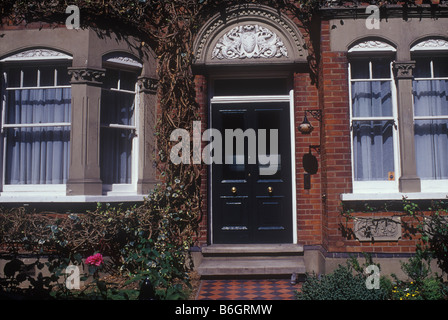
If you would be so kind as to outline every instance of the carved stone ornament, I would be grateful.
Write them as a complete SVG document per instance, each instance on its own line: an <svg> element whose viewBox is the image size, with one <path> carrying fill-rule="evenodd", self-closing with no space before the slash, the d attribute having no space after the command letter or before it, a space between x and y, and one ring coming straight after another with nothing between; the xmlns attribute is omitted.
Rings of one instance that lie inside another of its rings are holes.
<svg viewBox="0 0 448 320"><path fill-rule="evenodd" d="M430 39L420 42L412 47L411 51L432 50L448 50L448 41L443 39Z"/></svg>
<svg viewBox="0 0 448 320"><path fill-rule="evenodd" d="M364 41L357 44L351 48L350 47L349 52L368 51L397 51L394 47L387 43L381 41L375 40L367 40L369 41Z"/></svg>
<svg viewBox="0 0 448 320"><path fill-rule="evenodd" d="M157 92L158 84L158 80L153 78L145 77L140 77L137 82L139 89L139 91L145 93L156 94Z"/></svg>
<svg viewBox="0 0 448 320"><path fill-rule="evenodd" d="M219 39L212 53L212 59L230 59L273 58L279 58L283 56L287 57L288 55L287 49L282 41L277 34L266 28L255 24L238 26L233 28Z"/></svg>
<svg viewBox="0 0 448 320"><path fill-rule="evenodd" d="M411 61L407 62L395 62L393 63L393 67L395 71L397 80L398 79L412 79L413 77L413 70L415 67L415 62Z"/></svg>
<svg viewBox="0 0 448 320"><path fill-rule="evenodd" d="M354 224L354 231L355 235L359 241L396 241L400 238L402 233L401 228L401 222L399 217L382 217L378 218L356 218Z"/></svg>
<svg viewBox="0 0 448 320"><path fill-rule="evenodd" d="M38 49L32 49L23 51L10 56L5 58L0 61L4 62L11 61L36 60L57 59L67 59L71 61L72 57L64 53L49 49L36 48Z"/></svg>
<svg viewBox="0 0 448 320"><path fill-rule="evenodd" d="M137 68L141 68L144 66L139 61L132 57L127 55L122 55L113 53L106 56L103 60L104 62L122 65L125 65Z"/></svg>
<svg viewBox="0 0 448 320"><path fill-rule="evenodd" d="M103 69L83 68L78 68L74 67L72 68L68 68L68 73L71 77L71 83L74 84L82 84L101 85L104 79L105 75L105 70Z"/></svg>

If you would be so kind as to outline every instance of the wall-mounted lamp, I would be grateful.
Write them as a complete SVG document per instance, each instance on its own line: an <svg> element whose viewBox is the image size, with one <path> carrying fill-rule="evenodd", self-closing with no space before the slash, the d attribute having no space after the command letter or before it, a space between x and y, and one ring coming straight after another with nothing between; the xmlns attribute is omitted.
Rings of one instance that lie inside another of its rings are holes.
<svg viewBox="0 0 448 320"><path fill-rule="evenodd" d="M322 119L322 115L321 110L305 110L305 114L303 122L298 126L298 130L303 134L310 134L314 129L314 128L308 120L307 117L307 113L311 114L312 116L320 122Z"/></svg>

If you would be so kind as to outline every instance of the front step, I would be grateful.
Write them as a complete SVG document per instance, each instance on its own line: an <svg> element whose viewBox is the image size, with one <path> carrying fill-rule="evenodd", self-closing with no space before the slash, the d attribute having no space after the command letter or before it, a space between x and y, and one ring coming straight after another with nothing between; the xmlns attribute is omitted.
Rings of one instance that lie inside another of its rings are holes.
<svg viewBox="0 0 448 320"><path fill-rule="evenodd" d="M305 266L303 256L303 246L294 244L272 244L238 245L213 245L202 248L203 259L197 270L199 274L203 277L232 276L273 276L277 277L281 276L290 277L294 274L305 274Z"/></svg>

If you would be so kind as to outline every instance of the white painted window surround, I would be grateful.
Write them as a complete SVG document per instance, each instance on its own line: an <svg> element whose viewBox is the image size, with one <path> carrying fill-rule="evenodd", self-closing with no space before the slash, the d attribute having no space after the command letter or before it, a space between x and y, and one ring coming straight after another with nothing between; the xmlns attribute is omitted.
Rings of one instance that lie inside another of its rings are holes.
<svg viewBox="0 0 448 320"><path fill-rule="evenodd" d="M398 179L400 175L399 150L396 88L393 78L391 53L396 52L395 48L385 42L369 41L360 42L349 49L350 56L348 73L349 77L349 88L352 164L352 182L354 194L385 193L398 192ZM377 52L374 56L365 56L370 52ZM384 104L384 100L389 100Z"/></svg>
<svg viewBox="0 0 448 320"><path fill-rule="evenodd" d="M31 153L31 143L24 142L19 146L12 144L8 147L8 140L19 139L22 134L30 133L48 135L59 135L63 131L70 131L70 103L66 101L70 93L70 86L66 69L72 59L69 55L55 50L40 48L35 48L22 51L8 56L0 60L0 63L4 70L2 82L2 104L1 127L3 147L2 152L2 183L0 197L0 202L4 202L9 197L16 197L22 194L42 194L61 195L65 194L68 168L68 144L62 140L47 140L43 138L32 143L38 143L47 151L41 151L41 155L46 155L52 159L39 160L40 166L35 159L30 160L31 155L22 156L18 152L18 148L25 148ZM33 165L33 173L21 174L25 165ZM7 156L9 164L19 171L13 174L10 170L7 180ZM53 101L48 108L40 102L46 102L46 99L57 99L58 105ZM21 165L13 163L14 157L20 159ZM53 170L63 165L62 173ZM17 99L18 106L10 106ZM39 176L34 177L34 173L40 170ZM43 175L42 171L45 166L47 174ZM11 115L7 116L8 111L14 112ZM44 110L46 114L36 113ZM58 147L53 143L58 143ZM63 155L63 160L59 157Z"/></svg>
<svg viewBox="0 0 448 320"><path fill-rule="evenodd" d="M416 44L411 48L412 60L416 61L413 84L415 141L417 170L417 174L421 180L421 192L448 192L448 160L447 156L448 144L448 136L446 130L448 123L448 104L447 100L448 92L448 41L441 39L427 39Z"/></svg>

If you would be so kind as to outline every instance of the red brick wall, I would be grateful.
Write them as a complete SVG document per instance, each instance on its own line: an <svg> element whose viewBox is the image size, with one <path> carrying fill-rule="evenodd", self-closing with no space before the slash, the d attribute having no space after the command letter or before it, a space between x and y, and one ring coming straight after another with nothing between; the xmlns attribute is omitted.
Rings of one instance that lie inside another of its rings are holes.
<svg viewBox="0 0 448 320"><path fill-rule="evenodd" d="M321 21L321 44L319 76L319 88L323 113L323 118L321 135L322 147L321 153L323 200L323 246L330 251L345 251L345 246L339 230L340 193L351 192L352 188L351 167L351 157L349 111L348 80L348 62L345 52L331 52L330 41L330 26L328 21Z"/></svg>
<svg viewBox="0 0 448 320"><path fill-rule="evenodd" d="M207 244L208 236L208 166L203 164L201 172L201 188L200 186L202 202L201 209L201 218L199 226L198 235L196 241L197 245L200 246ZM195 80L196 100L199 105L199 114L201 121L201 135L208 127L208 116L207 101L208 97L207 92L207 81L205 76L201 75L196 75ZM206 142L202 142L202 149L209 143L205 141Z"/></svg>
<svg viewBox="0 0 448 320"><path fill-rule="evenodd" d="M360 252L383 253L407 253L415 251L416 239L411 240L403 235L399 241L373 242L360 242L352 237L344 237L342 230L346 228L353 228L353 221L346 223L345 218L341 216L341 193L352 193L351 145L350 136L350 125L348 75L348 61L346 52L332 52L330 45L330 26L329 21L322 20L321 24L320 53L321 57L319 71L319 90L320 104L323 111L323 119L321 131L321 154L323 203L322 222L322 245L330 252ZM354 214L366 217L380 217L391 216L398 213L384 212L367 213L359 212Z"/></svg>
<svg viewBox="0 0 448 320"><path fill-rule="evenodd" d="M311 114L307 114L308 119L314 128L314 130L311 134L305 135L299 132L297 128L304 118L305 110L314 110L319 109L318 92L316 85L312 83L310 75L308 72L294 74L294 102L295 106L294 111L295 146L296 172L297 226L297 234L298 242L304 244L320 244L322 241L322 224L321 185L321 172L322 172L320 155L315 149L311 149L312 154L318 159L319 167L317 174L311 176L311 189L304 190L304 175L306 172L303 167L302 156L310 151L309 145L320 145L320 122L314 118Z"/></svg>

